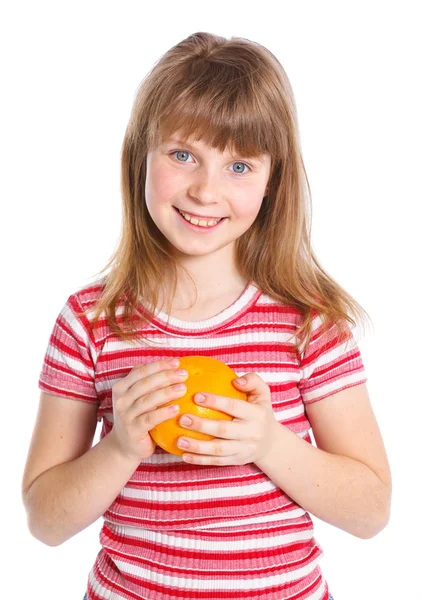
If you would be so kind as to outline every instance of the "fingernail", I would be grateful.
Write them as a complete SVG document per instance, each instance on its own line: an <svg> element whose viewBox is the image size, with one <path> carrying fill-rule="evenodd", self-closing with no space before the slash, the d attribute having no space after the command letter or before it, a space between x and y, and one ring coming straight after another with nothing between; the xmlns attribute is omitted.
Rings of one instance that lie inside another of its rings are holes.
<svg viewBox="0 0 422 600"><path fill-rule="evenodd" d="M239 377L241 378L237 378L233 381L237 381L235 382L241 385L245 385L246 383L246 379L243 377Z"/></svg>
<svg viewBox="0 0 422 600"><path fill-rule="evenodd" d="M195 401L199 403L204 403L206 398L205 399L205 395L199 393L195 395Z"/></svg>

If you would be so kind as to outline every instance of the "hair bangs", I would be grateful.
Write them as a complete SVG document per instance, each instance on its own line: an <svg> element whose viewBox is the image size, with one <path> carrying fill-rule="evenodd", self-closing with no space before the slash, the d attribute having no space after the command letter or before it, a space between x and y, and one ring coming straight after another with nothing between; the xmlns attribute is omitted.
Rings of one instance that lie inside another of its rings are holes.
<svg viewBox="0 0 422 600"><path fill-rule="evenodd" d="M273 113L268 105L268 111L262 105L263 100L256 98L254 90L261 89L261 85L251 83L252 73L241 73L232 65L227 65L219 62L217 66L204 64L202 72L186 87L175 86L167 84L160 95L160 103L167 108L150 125L153 130L149 133L155 147L176 135L182 141L199 141L222 152L227 149L231 154L254 158L267 154L274 157L282 153L282 145L269 115ZM212 76L208 73L211 68Z"/></svg>

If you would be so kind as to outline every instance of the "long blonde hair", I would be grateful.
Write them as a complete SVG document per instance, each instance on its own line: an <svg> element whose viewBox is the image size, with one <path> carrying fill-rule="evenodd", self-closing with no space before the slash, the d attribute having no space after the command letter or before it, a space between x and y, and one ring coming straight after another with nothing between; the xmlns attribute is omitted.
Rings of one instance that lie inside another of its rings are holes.
<svg viewBox="0 0 422 600"><path fill-rule="evenodd" d="M224 152L226 148L243 156L253 157L268 152L272 158L268 189L257 218L248 230L236 240L236 263L239 273L275 300L294 307L304 316L296 335L295 349L306 348L311 336L311 320L319 312L325 327L337 325L340 334L347 329L346 321L355 326L370 316L320 265L311 247L311 195L300 147L296 105L290 82L280 62L270 51L258 43L239 37L226 38L204 32L196 32L176 45L161 57L139 86L123 141L121 163L121 189L123 201L122 231L118 246L106 266L97 275L112 269L104 279L104 289L94 308L93 325L104 311L111 332L128 342L140 337L137 321L150 322L158 305L159 291L163 283L163 273L171 273L174 299L178 266L186 271L171 254L168 242L149 215L145 202L146 154L176 131L205 143ZM136 309L141 297L153 306L150 312L144 308L143 317ZM122 298L125 308L119 325L116 315L116 307Z"/></svg>

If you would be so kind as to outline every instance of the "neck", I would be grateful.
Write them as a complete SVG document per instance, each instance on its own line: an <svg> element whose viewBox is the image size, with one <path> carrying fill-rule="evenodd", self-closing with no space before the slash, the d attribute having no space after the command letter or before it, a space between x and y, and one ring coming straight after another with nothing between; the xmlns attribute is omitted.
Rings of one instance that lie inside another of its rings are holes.
<svg viewBox="0 0 422 600"><path fill-rule="evenodd" d="M185 307L205 303L214 298L241 293L248 283L246 278L241 275L236 265L234 244L231 244L209 254L201 256L189 255L177 255L179 260L190 276L181 268L177 267L177 279L174 302ZM164 277L163 296L167 304L172 300L172 282L169 276Z"/></svg>
<svg viewBox="0 0 422 600"><path fill-rule="evenodd" d="M247 278L241 276L237 270L221 264L220 269L215 273L203 266L200 272L195 273L187 268L192 278L192 281L183 270L178 269L177 276L177 280L174 297L172 298L173 291L171 282L168 278L164 283L160 297L160 301L165 307L164 312L170 312L171 308L178 310L185 310L193 307L198 308L218 299L232 298L235 299L239 296L248 284Z"/></svg>

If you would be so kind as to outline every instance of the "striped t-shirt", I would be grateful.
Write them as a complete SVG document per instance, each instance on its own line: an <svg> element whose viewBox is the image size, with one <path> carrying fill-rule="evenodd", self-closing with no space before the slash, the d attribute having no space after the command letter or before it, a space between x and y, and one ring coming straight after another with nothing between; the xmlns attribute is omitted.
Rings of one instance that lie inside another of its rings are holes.
<svg viewBox="0 0 422 600"><path fill-rule="evenodd" d="M285 598L300 600L328 600L328 586L318 565L324 553L315 538L311 516L276 485L253 463L237 466L188 465L182 458L168 453L157 446L153 455L141 463L104 515L100 538L101 549L88 576L87 600L165 600L187 598L206 600L278 600ZM322 319L317 315L313 317L311 342L303 354L294 350L294 336L303 318L295 308L276 302L250 282L235 302L215 316L201 321L182 321L157 310L153 322L142 327L143 338L130 345L110 332L104 314L94 330L90 310L85 318L75 314L94 305L104 287L103 279L71 295L58 315L50 337L39 380L39 388L51 394L97 404L102 438L109 433L113 425L112 387L136 365L182 356L203 355L222 360L240 376L255 371L270 387L274 415L278 422L312 444L305 407L341 390L367 381L359 349L351 331L348 340L338 338L335 326L321 334ZM116 313L118 321L124 310L121 302Z"/></svg>

